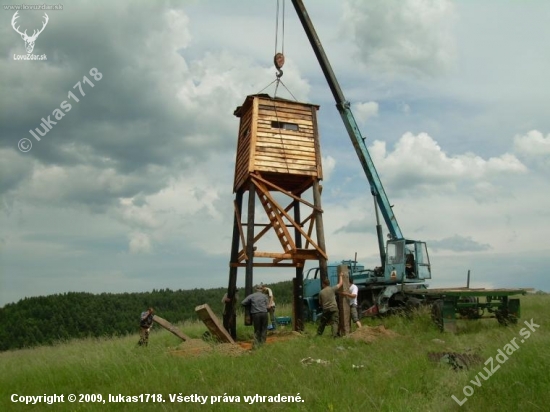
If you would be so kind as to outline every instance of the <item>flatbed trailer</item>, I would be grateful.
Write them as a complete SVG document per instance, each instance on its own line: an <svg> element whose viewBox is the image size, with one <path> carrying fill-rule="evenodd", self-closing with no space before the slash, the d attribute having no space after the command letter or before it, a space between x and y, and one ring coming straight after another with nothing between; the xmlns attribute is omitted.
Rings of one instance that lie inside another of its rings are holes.
<svg viewBox="0 0 550 412"><path fill-rule="evenodd" d="M520 298L509 298L515 295L524 295L528 292L524 289L496 289L453 288L449 289L426 289L421 292L425 302L431 302L431 313L432 319L440 331L456 332L456 320L458 315L460 319L469 319L496 318L501 325L516 324L520 316ZM404 293L418 295L418 290Z"/></svg>

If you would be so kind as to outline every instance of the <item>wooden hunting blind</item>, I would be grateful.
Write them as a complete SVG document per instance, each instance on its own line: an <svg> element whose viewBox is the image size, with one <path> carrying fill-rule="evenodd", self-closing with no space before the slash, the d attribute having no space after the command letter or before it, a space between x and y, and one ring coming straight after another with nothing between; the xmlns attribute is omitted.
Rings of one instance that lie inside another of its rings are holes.
<svg viewBox="0 0 550 412"><path fill-rule="evenodd" d="M310 104L294 102L282 99L275 99L265 95L254 95L247 97L243 105L237 108L234 114L241 119L240 123L235 170L234 192L238 191L249 179L250 173L259 173L274 184L283 189L291 192L302 192L311 186L314 179L322 179L322 169L316 113L320 106Z"/></svg>
<svg viewBox="0 0 550 412"><path fill-rule="evenodd" d="M265 94L247 96L243 104L236 109L234 115L240 119L235 166L234 187L235 198L234 207L235 212L228 293L232 297L236 287L237 267L246 267L245 292L251 294L253 282L253 267L296 267L295 290L295 314L301 322L303 269L306 260L318 260L321 267L326 269L326 258L321 203L321 188L319 182L322 178L322 167L317 119L318 105L297 102L279 98L273 98ZM283 250L259 250L259 242L273 232ZM266 213L268 223L258 223L255 218L256 196ZM242 204L244 192L248 192L248 212L243 220ZM302 193L312 189L312 203L302 198ZM307 217L302 217L302 206L311 209ZM231 322L228 316L223 318L225 328ZM287 199L289 204L282 204L280 199ZM301 329L301 325L295 325L295 329Z"/></svg>

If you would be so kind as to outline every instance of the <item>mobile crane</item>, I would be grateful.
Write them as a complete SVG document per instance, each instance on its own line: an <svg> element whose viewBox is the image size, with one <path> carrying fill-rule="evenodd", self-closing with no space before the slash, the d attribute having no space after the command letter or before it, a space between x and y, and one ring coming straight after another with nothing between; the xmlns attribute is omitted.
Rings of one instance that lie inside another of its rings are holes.
<svg viewBox="0 0 550 412"><path fill-rule="evenodd" d="M467 319L496 318L501 325L516 323L520 315L520 302L518 298L510 299L512 295L526 294L526 289L473 289L467 288L437 289L428 289L424 281L431 278L431 266L425 241L406 239L403 235L368 150L365 141L360 132L348 102L345 98L306 10L301 0L291 0L294 6L335 99L337 107L370 185L370 190L374 200L377 234L381 265L373 269L366 269L355 260L345 261L327 264L326 274L318 268L309 270L304 281L303 289L305 319L315 320L318 306L317 297L320 290L320 277L327 276L331 281L331 285L337 283L337 267L342 264L349 266L350 275L359 289L358 299L363 315L378 315L418 306L422 303L431 304L432 319L441 331L456 331L456 315ZM381 212L389 233L385 248L378 210Z"/></svg>
<svg viewBox="0 0 550 412"><path fill-rule="evenodd" d="M419 298L410 293L404 294L404 290L425 289L424 281L431 278L431 268L426 243L416 240L406 239L403 235L376 169L354 117L349 102L345 98L303 3L302 0L291 0L294 6L336 102L337 107L369 183L374 202L377 235L381 266L372 270L366 269L355 261L328 264L327 276L333 284L336 279L336 267L340 264L347 264L351 275L359 289L358 299L363 310L370 309L370 313L383 313L410 303L417 305ZM307 318L314 319L317 308L317 295L320 289L320 276L324 275L316 268L309 271L304 281L304 306ZM388 240L385 246L379 216L379 209L388 230Z"/></svg>

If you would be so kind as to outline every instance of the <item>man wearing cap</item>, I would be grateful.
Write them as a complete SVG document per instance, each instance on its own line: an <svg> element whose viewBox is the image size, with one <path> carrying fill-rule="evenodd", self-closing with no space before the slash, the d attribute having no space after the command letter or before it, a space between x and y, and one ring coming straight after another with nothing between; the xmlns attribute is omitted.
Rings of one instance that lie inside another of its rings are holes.
<svg viewBox="0 0 550 412"><path fill-rule="evenodd" d="M257 285L255 288L255 292L247 296L242 302L242 306L246 306L250 305L250 312L254 329L254 346L257 347L265 343L267 335L268 316L268 312L267 310L269 302L268 296L263 293L263 289L261 285Z"/></svg>
<svg viewBox="0 0 550 412"><path fill-rule="evenodd" d="M151 328L153 323L154 315L154 309L150 306L147 311L142 312L140 318L140 339L138 343L139 346L148 346L149 334Z"/></svg>
<svg viewBox="0 0 550 412"><path fill-rule="evenodd" d="M332 287L329 279L324 279L322 283L323 287L319 294L319 304L323 312L320 323L317 330L317 335L322 335L326 326L331 324L332 334L334 338L338 337L339 319L339 313L335 294L343 286L343 274L339 273L339 281L336 286Z"/></svg>

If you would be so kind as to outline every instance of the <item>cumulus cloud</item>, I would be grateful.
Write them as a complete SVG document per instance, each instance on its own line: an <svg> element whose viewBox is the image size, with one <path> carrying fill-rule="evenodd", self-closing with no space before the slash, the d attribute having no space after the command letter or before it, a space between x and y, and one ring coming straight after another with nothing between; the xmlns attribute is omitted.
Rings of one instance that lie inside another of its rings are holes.
<svg viewBox="0 0 550 412"><path fill-rule="evenodd" d="M355 219L352 220L348 223L342 226L335 231L334 234L343 233L377 233L373 222L370 221L366 218L364 218L359 220Z"/></svg>
<svg viewBox="0 0 550 412"><path fill-rule="evenodd" d="M550 133L545 137L542 132L536 130L532 130L527 133L528 134L515 136L514 141L514 150L519 155L525 157L530 163L550 169Z"/></svg>
<svg viewBox="0 0 550 412"><path fill-rule="evenodd" d="M405 189L413 187L426 187L442 185L453 186L460 180L465 181L476 182L481 179L504 173L514 174L527 172L527 168L514 155L507 153L497 157L486 159L472 153L448 156L435 140L426 133L416 135L407 131L396 144L393 151L387 151L385 142L374 141L369 150L378 168L384 173L385 181L397 188Z"/></svg>
<svg viewBox="0 0 550 412"><path fill-rule="evenodd" d="M362 103L361 102L353 104L353 112L356 119L359 123L364 123L370 118L378 116L378 112L379 106L377 102L372 101L368 102Z"/></svg>
<svg viewBox="0 0 550 412"><path fill-rule="evenodd" d="M459 252L470 252L483 251L491 249L491 246L488 244L480 243L474 240L470 236L466 236L454 235L454 236L446 238L439 240L432 240L428 242L430 248L436 251L441 250L445 250Z"/></svg>
<svg viewBox="0 0 550 412"><path fill-rule="evenodd" d="M452 29L456 14L455 8L451 0L376 0L372 1L354 0L346 0L344 4L343 25L351 34L359 51L359 57L369 68L374 69L379 73L412 72L433 75L448 69L455 58L455 46L452 34Z"/></svg>
<svg viewBox="0 0 550 412"><path fill-rule="evenodd" d="M322 157L323 178L324 182L330 180L330 178L336 166L336 161L333 157L329 155L330 156Z"/></svg>

